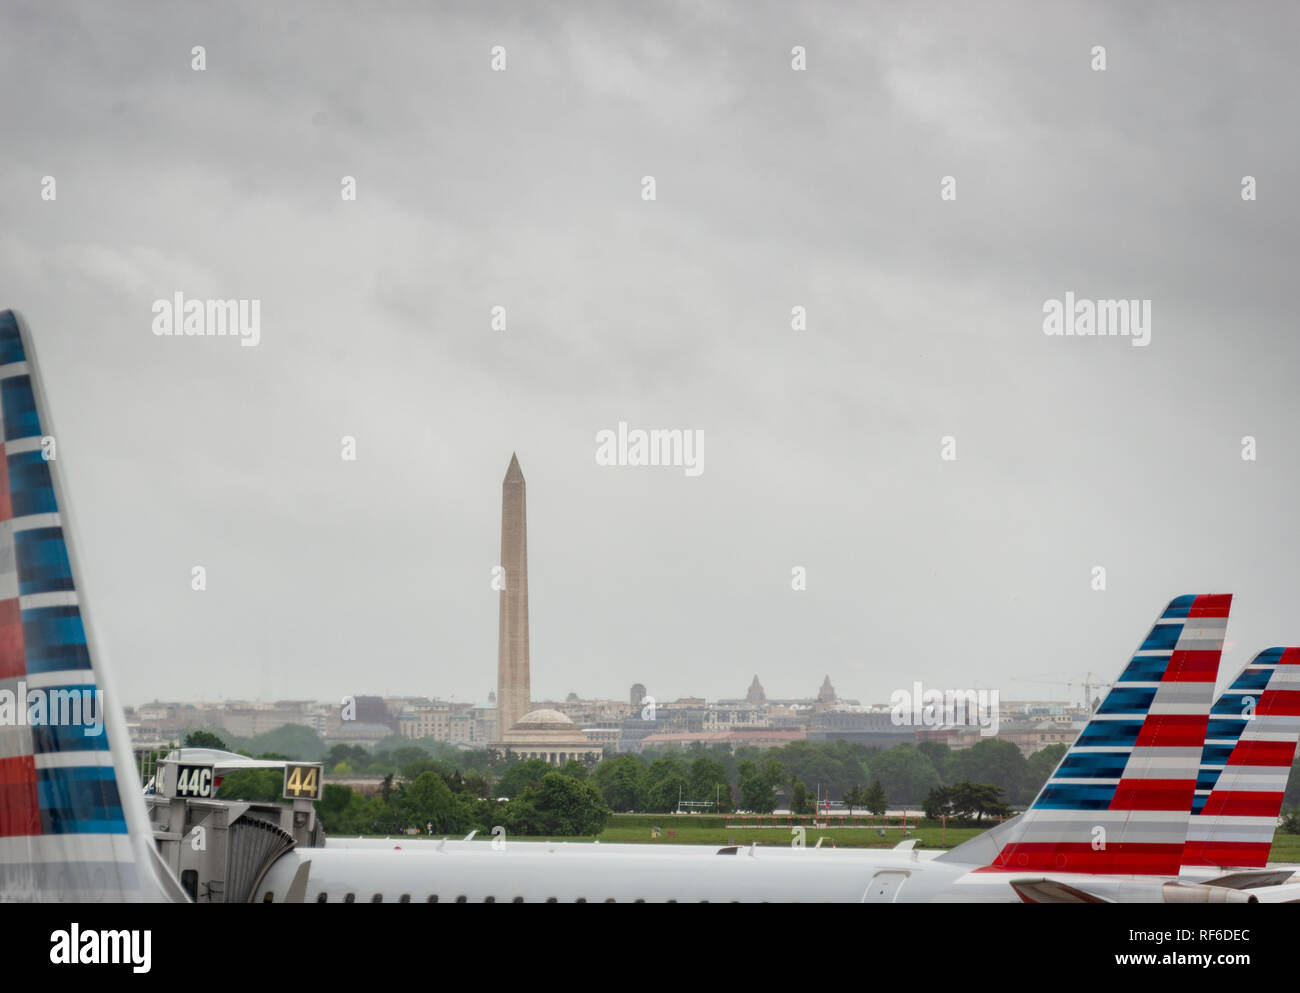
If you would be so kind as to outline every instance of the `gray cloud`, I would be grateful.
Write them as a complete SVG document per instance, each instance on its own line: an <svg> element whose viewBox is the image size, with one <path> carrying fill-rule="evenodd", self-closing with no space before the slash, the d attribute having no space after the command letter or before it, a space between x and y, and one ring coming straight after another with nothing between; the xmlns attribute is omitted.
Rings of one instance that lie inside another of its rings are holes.
<svg viewBox="0 0 1300 993"><path fill-rule="evenodd" d="M842 695L877 701L912 680L1059 696L1011 677L1112 676L1168 597L1187 592L1237 592L1224 679L1257 648L1297 641L1295 342L1290 291L1296 261L1294 13L1281 6L895 6L677 5L673 6L236 4L9 4L0 15L0 305L24 310L37 338L81 536L89 594L126 698L412 692L482 699L494 684L500 480L514 450L528 479L534 696L622 695L637 680L661 697L739 695L757 671L771 695L811 695L827 672ZM154 337L149 305L173 293L262 299L262 344ZM1065 293L1153 300L1153 343L1044 337L1041 305ZM705 430L706 474L597 467L594 434L618 424ZM508 47L508 72L488 71L492 45ZM789 330L793 305L809 307L809 332ZM939 461L941 436L958 437L958 462ZM1091 566L1108 567L1108 592L1088 589ZM809 71L790 72L792 45L808 47ZM1259 462L1239 459L1244 434L1259 437ZM1259 202L1241 202L1241 176L1257 176ZM489 331L488 311L508 307L509 331ZM358 202L339 200L341 176L358 178ZM193 564L208 567L209 590L189 590ZM1107 72L1088 69L1092 45L1107 46ZM358 438L358 462L339 459L341 436ZM190 71L191 46L207 46L208 71ZM793 565L809 569L808 591L789 590ZM40 202L43 175L58 178L58 201ZM658 201L640 201L641 176L656 176ZM943 175L957 177L957 202L938 199Z"/></svg>

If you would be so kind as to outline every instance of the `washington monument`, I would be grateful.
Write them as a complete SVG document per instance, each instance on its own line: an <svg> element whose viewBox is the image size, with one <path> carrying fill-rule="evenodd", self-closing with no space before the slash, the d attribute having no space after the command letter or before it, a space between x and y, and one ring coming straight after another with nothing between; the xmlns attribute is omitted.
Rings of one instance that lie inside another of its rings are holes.
<svg viewBox="0 0 1300 993"><path fill-rule="evenodd" d="M503 492L500 566L504 569L504 587L500 590L499 613L498 685L498 736L513 727L530 709L530 671L529 652L525 482L516 456L513 454L503 482Z"/></svg>

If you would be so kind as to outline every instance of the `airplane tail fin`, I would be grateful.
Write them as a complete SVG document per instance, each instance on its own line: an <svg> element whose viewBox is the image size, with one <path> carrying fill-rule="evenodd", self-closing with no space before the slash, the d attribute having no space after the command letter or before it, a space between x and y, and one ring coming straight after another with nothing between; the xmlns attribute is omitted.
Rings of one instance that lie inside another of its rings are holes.
<svg viewBox="0 0 1300 993"><path fill-rule="evenodd" d="M1276 648L1259 653L1217 700L1211 710L1183 861L1184 865L1202 865L1260 868L1266 866L1300 733L1300 648Z"/></svg>
<svg viewBox="0 0 1300 993"><path fill-rule="evenodd" d="M982 865L987 872L1003 871L1176 876L1179 872L1232 595L1179 596L1166 608L1029 809L999 829L996 854L988 861L991 845L976 838L939 858Z"/></svg>
<svg viewBox="0 0 1300 993"><path fill-rule="evenodd" d="M180 890L158 858L121 708L112 690L104 656L97 650L76 562L54 436L26 324L13 311L0 311L0 899L31 901L136 901L174 898Z"/></svg>

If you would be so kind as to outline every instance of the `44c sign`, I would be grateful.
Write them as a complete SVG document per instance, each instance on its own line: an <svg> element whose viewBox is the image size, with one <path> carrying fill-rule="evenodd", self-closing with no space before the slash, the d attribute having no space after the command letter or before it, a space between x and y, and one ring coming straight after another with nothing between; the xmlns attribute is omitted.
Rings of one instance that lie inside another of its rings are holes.
<svg viewBox="0 0 1300 993"><path fill-rule="evenodd" d="M178 765L177 770L177 778L174 791L174 795L178 797L195 798L211 798L214 794L213 766Z"/></svg>

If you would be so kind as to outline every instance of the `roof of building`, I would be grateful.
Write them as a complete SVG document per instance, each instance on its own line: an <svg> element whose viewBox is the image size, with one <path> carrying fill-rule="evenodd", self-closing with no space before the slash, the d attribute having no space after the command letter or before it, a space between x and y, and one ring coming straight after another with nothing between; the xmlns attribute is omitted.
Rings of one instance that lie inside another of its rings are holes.
<svg viewBox="0 0 1300 993"><path fill-rule="evenodd" d="M540 709L527 712L513 727L521 729L553 729L557 727L577 728L575 724L569 717L558 711L551 709Z"/></svg>

